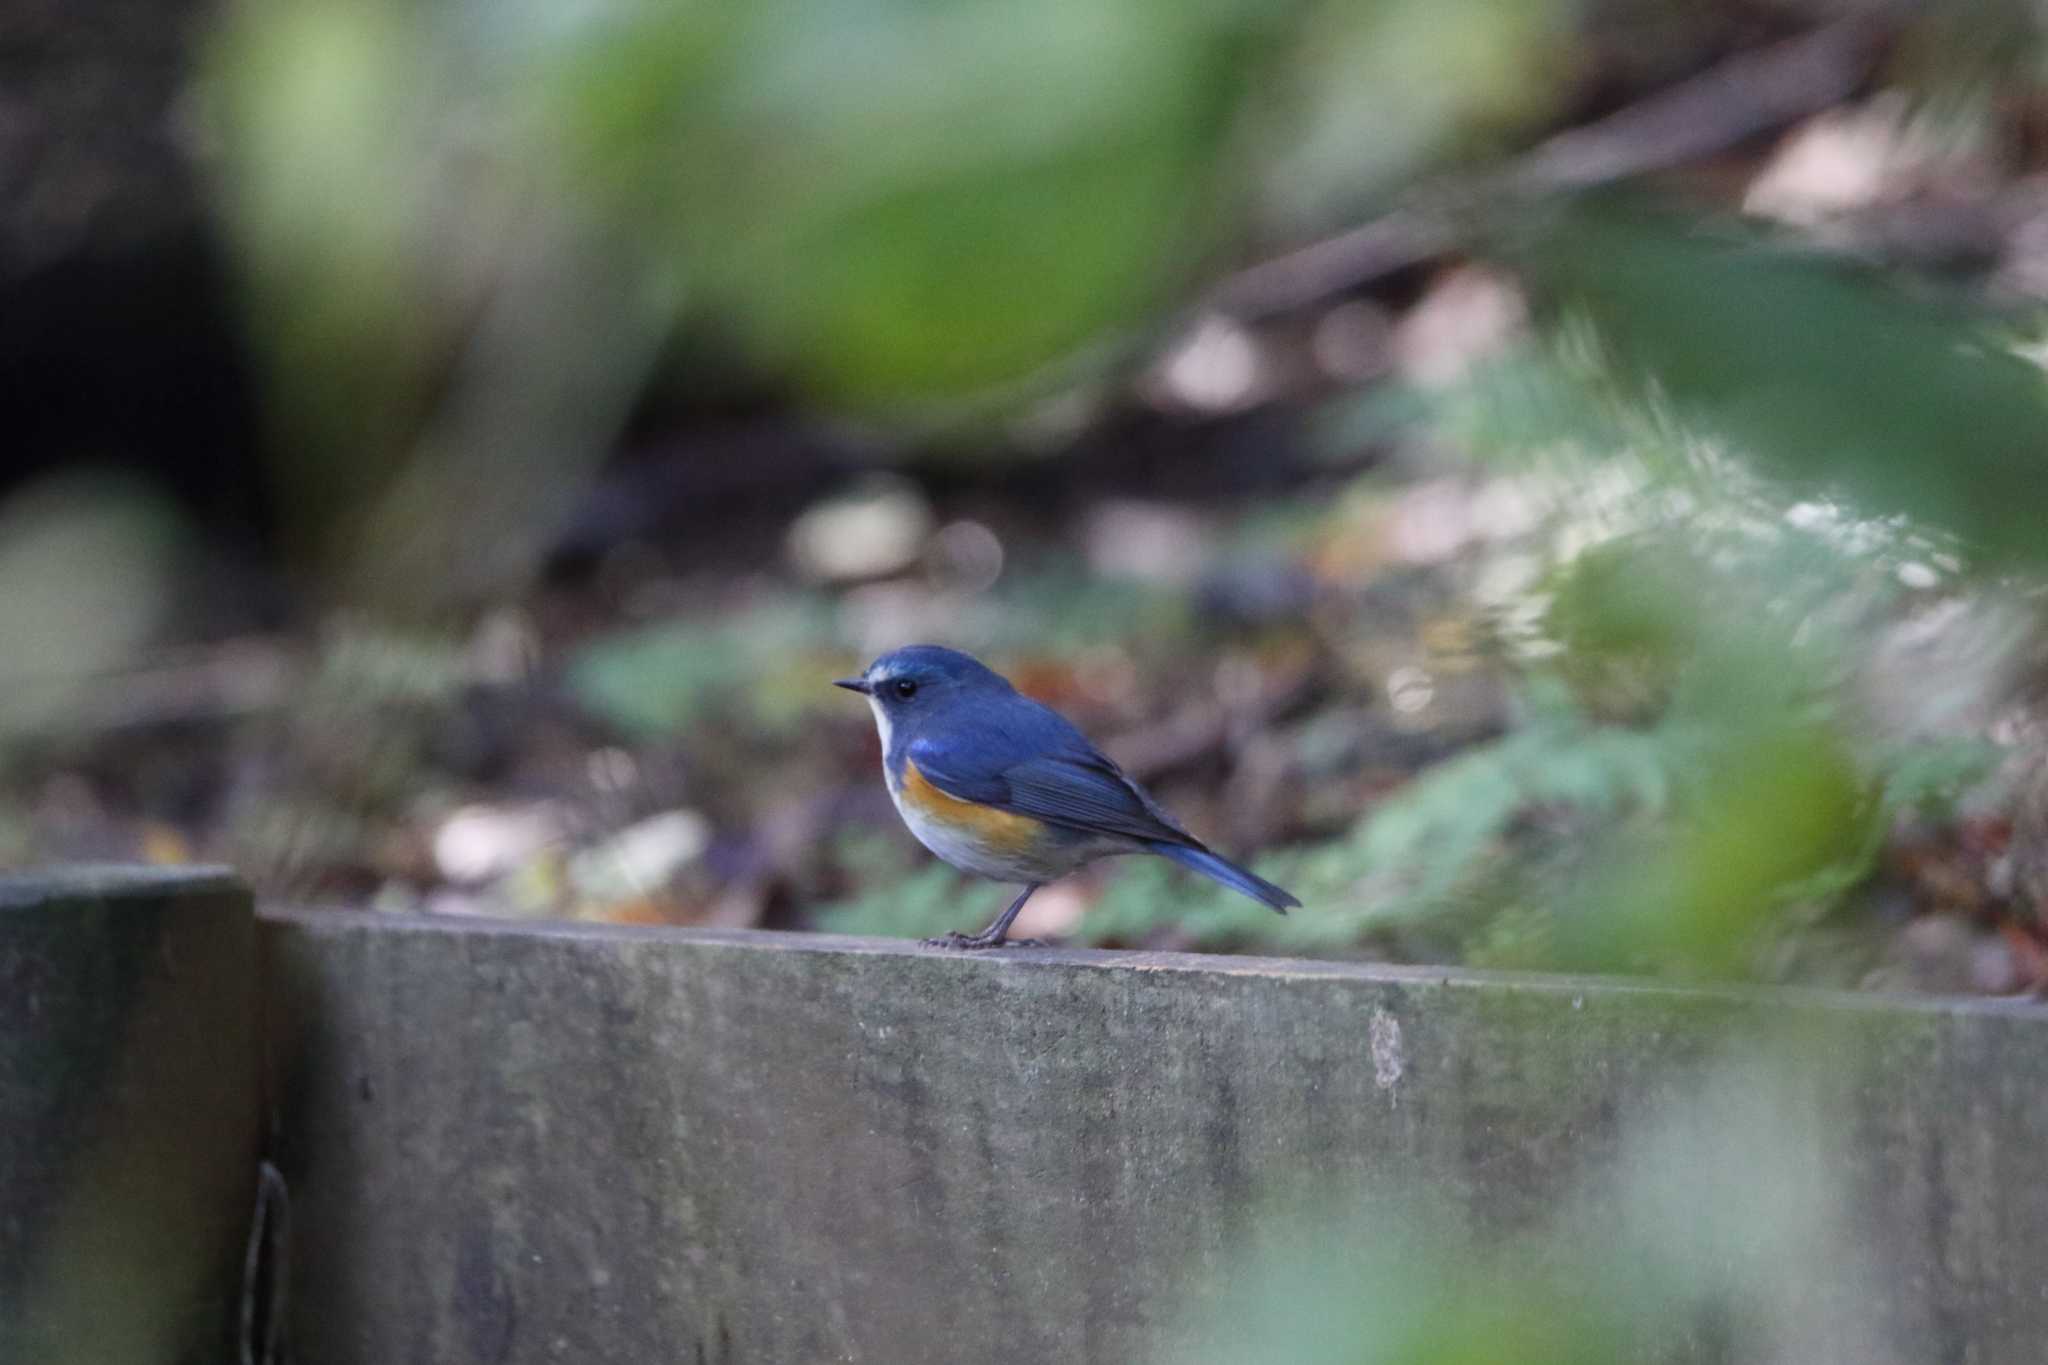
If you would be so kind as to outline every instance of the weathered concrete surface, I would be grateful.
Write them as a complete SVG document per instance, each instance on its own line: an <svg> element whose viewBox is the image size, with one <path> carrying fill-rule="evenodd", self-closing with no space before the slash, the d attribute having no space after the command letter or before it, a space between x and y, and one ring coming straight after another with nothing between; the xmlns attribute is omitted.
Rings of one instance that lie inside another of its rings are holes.
<svg viewBox="0 0 2048 1365"><path fill-rule="evenodd" d="M1876 1278L1822 1258L1780 1298L1842 1303L1900 1361L2037 1361L2048 1328L2048 1013L2038 1008L1712 992L1333 965L1052 951L966 956L824 937L508 927L327 914L267 921L279 1021L296 1029L285 1160L295 1191L297 1348L303 1365L394 1365L398 1362L1134 1362L1159 1323L1186 1318L1185 1289L1226 1265L1269 1173L1427 1194L1430 1215L1486 1238L1544 1226L1562 1197L1617 1160L1634 1116L1706 1087L1713 1060L1734 1038L1787 1029L1824 1046L1813 1084L1846 1106L1829 1167L1846 1181L1855 1242ZM1710 1333L1680 1358L1722 1359Z"/></svg>
<svg viewBox="0 0 2048 1365"><path fill-rule="evenodd" d="M219 871L83 870L0 877L0 1361L132 1365L229 1361L260 1136L255 923L247 892Z"/></svg>

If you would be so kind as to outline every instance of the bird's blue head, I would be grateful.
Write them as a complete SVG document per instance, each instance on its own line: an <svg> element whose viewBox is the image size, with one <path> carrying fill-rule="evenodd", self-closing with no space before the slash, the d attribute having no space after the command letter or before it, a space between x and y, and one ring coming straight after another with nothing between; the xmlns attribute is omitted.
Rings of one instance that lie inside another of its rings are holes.
<svg viewBox="0 0 2048 1365"><path fill-rule="evenodd" d="M966 653L934 645L911 645L880 655L859 677L836 680L836 685L866 695L872 707L880 730L885 751L892 749L894 737L916 731L930 718L951 710L961 702L1014 694L1009 682Z"/></svg>

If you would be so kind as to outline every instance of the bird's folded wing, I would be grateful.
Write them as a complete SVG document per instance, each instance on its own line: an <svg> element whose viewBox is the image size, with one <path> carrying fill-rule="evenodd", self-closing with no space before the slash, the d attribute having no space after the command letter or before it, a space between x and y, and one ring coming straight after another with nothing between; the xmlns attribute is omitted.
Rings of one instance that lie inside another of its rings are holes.
<svg viewBox="0 0 2048 1365"><path fill-rule="evenodd" d="M989 765L963 762L940 746L921 741L912 745L909 756L927 780L958 799L978 802L1071 828L1116 835L1137 840L1200 846L1104 756L1091 750L1029 757L992 771Z"/></svg>

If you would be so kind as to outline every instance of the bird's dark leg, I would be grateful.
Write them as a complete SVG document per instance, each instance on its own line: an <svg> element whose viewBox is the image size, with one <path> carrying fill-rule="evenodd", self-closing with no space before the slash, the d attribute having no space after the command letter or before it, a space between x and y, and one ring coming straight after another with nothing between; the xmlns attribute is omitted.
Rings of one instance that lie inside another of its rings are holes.
<svg viewBox="0 0 2048 1365"><path fill-rule="evenodd" d="M1005 945L1007 932L1028 899L1039 887L1039 883L1026 886L1010 905L995 920L979 933L969 936L956 931L937 937L923 940L924 946L962 950L987 949ZM1036 940L1007 941L1009 946L1044 946Z"/></svg>

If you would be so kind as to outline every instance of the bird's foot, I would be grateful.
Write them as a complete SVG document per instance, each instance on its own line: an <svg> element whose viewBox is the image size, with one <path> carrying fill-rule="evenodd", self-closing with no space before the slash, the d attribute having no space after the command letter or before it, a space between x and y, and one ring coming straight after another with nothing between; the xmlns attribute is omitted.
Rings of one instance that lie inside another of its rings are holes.
<svg viewBox="0 0 2048 1365"><path fill-rule="evenodd" d="M1018 947L1029 948L1049 946L1042 940L1027 938L1010 938L978 934L970 935L952 931L940 936L922 939L922 946L937 949L959 951L973 951L1005 947Z"/></svg>

